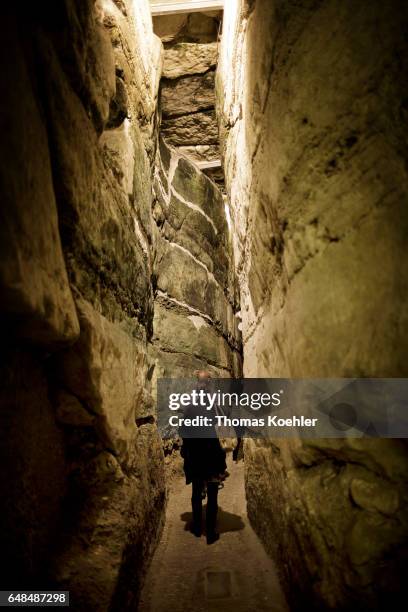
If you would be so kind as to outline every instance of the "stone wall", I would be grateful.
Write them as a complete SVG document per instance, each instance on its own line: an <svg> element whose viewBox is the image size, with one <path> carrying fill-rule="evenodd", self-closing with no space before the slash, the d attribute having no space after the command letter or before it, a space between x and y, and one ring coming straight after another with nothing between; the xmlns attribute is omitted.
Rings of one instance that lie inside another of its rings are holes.
<svg viewBox="0 0 408 612"><path fill-rule="evenodd" d="M154 267L156 294L152 344L152 355L156 360L155 376L193 378L195 370L207 369L216 377L229 377L240 376L242 370L241 355L241 334L238 328L239 293L235 275L232 253L232 241L227 221L223 196L216 185L207 177L186 157L161 139L157 157L155 180L155 198L153 210L157 233Z"/></svg>
<svg viewBox="0 0 408 612"><path fill-rule="evenodd" d="M407 274L406 257L408 220L406 203L407 181L407 105L402 76L406 71L407 46L403 33L407 26L407 5L401 1L364 3L327 1L238 0L226 3L217 84L223 158L235 240L236 263L241 287L245 376L253 377L407 376ZM308 607L342 609L379 609L395 605L394 596L404 588L407 551L406 487L408 474L408 448L403 440L360 439L356 440L300 440L246 443L248 509L252 522L272 555L277 559L293 609L303 609L306 597Z"/></svg>
<svg viewBox="0 0 408 612"><path fill-rule="evenodd" d="M215 68L217 57L217 42L210 43L178 43L171 48L165 50L163 78L161 88L162 134L171 145L178 146L190 147L192 153L199 154L201 148L196 151L196 147L206 145L213 155L217 153L218 135L218 129L215 116L215 97L214 86Z"/></svg>
<svg viewBox="0 0 408 612"><path fill-rule="evenodd" d="M219 139L215 108L215 72L218 59L218 41L221 29L222 11L208 13L188 13L153 17L154 30L161 39L164 45L163 68L160 90L161 131L168 144L176 148L188 157L204 167L207 162L214 162L203 171L220 185L223 186L223 173L220 164Z"/></svg>
<svg viewBox="0 0 408 612"><path fill-rule="evenodd" d="M140 580L160 528L164 504L163 453L154 422L154 406L151 390L152 367L147 348L153 332L153 263L152 180L156 145L157 97L161 66L161 42L154 36L147 2L67 0L44 5L24 3L4 10L1 58L3 84L1 126L1 256L0 269L2 322L1 473L1 545L5 570L2 574L3 589L53 586L71 591L71 601L76 610L134 609Z"/></svg>
<svg viewBox="0 0 408 612"><path fill-rule="evenodd" d="M160 85L159 109L161 138L156 160L153 214L155 221L155 242L154 275L156 288L152 356L156 362L155 376L192 378L196 370L207 369L216 377L238 376L242 373L241 352L241 333L238 328L239 294L234 267L231 230L228 224L226 204L218 186L199 170L199 163L219 159L218 128L215 117L215 71L218 53L217 38L222 14L216 12L207 14L196 13L162 16L153 18L154 30L161 39L164 46L162 79Z"/></svg>

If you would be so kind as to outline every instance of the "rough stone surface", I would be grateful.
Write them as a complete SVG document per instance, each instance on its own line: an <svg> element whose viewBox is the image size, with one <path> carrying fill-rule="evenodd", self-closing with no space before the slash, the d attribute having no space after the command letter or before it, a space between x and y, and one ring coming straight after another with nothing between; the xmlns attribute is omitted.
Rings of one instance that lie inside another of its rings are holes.
<svg viewBox="0 0 408 612"><path fill-rule="evenodd" d="M216 144L218 141L218 131L215 114L214 110L208 110L180 116L175 118L163 119L161 131L168 143L174 146L181 146L203 144Z"/></svg>
<svg viewBox="0 0 408 612"><path fill-rule="evenodd" d="M152 188L157 137L157 102L161 63L161 42L153 35L148 2L66 1L22 13L19 5L6 12L0 53L5 90L2 100L1 186L2 202L1 268L3 340L1 368L4 391L1 398L1 485L8 499L1 509L1 546L9 551L7 577L10 588L64 588L70 591L71 605L77 611L135 610L145 569L161 528L165 500L163 452L155 423L149 346L153 325L153 245Z"/></svg>
<svg viewBox="0 0 408 612"><path fill-rule="evenodd" d="M95 311L89 303L79 298L76 303L81 329L80 338L71 349L64 351L57 357L58 365L58 374L66 389L81 401L88 411L96 417L95 424L106 446L114 451L119 457L126 457L130 452L137 429L136 420L141 414L143 403L143 388L145 381L147 367L145 329L112 323Z"/></svg>
<svg viewBox="0 0 408 612"><path fill-rule="evenodd" d="M63 24L63 29L51 29L50 36L54 43L59 60L73 90L80 99L87 115L91 120L98 134L102 132L108 119L111 99L115 94L116 79L115 74L114 58L109 34L103 26L100 2L96 4L95 9L90 3L85 2L78 6L71 2L66 2L50 11L49 17Z"/></svg>
<svg viewBox="0 0 408 612"><path fill-rule="evenodd" d="M162 79L161 92L161 108L163 117L168 117L194 113L198 111L214 108L215 101L214 80L214 70L201 76L183 77L174 81Z"/></svg>
<svg viewBox="0 0 408 612"><path fill-rule="evenodd" d="M1 198L2 202L0 224L1 228L0 277L2 304L2 316L8 318L2 322L13 326L20 337L49 347L75 340L79 332L78 322L70 289L58 231L58 222L46 128L30 78L30 74L21 45L15 35L15 25L11 22L7 25L1 48L1 63L3 78L3 111L1 115L2 142L0 164ZM31 117L30 122L16 121L16 117Z"/></svg>
<svg viewBox="0 0 408 612"><path fill-rule="evenodd" d="M404 583L404 542L408 536L408 524L405 511L399 506L399 500L406 500L406 476L395 470L390 474L385 464L392 457L396 465L407 464L406 448L403 441L362 439L357 450L350 440L291 441L275 440L272 445L252 440L246 442L246 483L249 514L254 525L271 555L280 561L284 584L290 584L290 601L295 609L301 609L304 598L318 606L323 604L336 609L385 609L385 602L397 605L397 595ZM320 576L314 585L309 578L313 575ZM375 466L370 464L369 455L375 457ZM290 572L290 580L285 572Z"/></svg>
<svg viewBox="0 0 408 612"><path fill-rule="evenodd" d="M5 83L1 178L3 195L1 280L4 335L1 368L5 391L1 399L2 438L0 483L8 494L1 510L1 545L11 550L6 574L8 588L63 588L70 591L71 606L79 611L135 610L145 570L161 529L165 500L163 448L155 423L154 384L159 375L191 376L196 369L209 369L216 377L241 374L241 341L236 314L239 303L224 201L217 187L183 156L162 144L158 151L159 89L163 47L152 31L148 2L67 0L21 14L18 5L2 39L2 64ZM166 106L173 117L175 96L186 97L185 117L201 114L201 124L210 122L216 139L214 104L214 44L218 15L198 19L188 17L184 43L188 43L186 75L170 81Z"/></svg>
<svg viewBox="0 0 408 612"><path fill-rule="evenodd" d="M201 147L199 155L200 161L210 161L214 158L219 159L218 144L218 129L214 110L215 104L214 78L218 54L218 24L219 15L186 14L183 22L175 15L154 18L154 29L165 44L163 66L163 77L161 81L160 108L162 117L161 130L169 144L183 149L183 153L192 159L197 160L196 147ZM219 183L223 183L222 171Z"/></svg>
<svg viewBox="0 0 408 612"><path fill-rule="evenodd" d="M60 389L56 392L55 396L56 418L59 424L68 425L75 427L83 427L92 426L95 421L95 416L86 409L76 396L66 392L66 391Z"/></svg>
<svg viewBox="0 0 408 612"><path fill-rule="evenodd" d="M178 147L179 151L191 159L198 162L207 161L220 160L220 151L218 145L197 145L195 146L188 146Z"/></svg>
<svg viewBox="0 0 408 612"><path fill-rule="evenodd" d="M152 358L156 360L156 376L192 377L197 369L210 369L214 375L223 377L238 376L241 371L241 340L236 313L239 307L239 302L232 257L231 242L222 196L217 187L185 157L162 140L156 163L154 216L157 226L156 253L154 267L157 288L153 329L153 346Z"/></svg>
<svg viewBox="0 0 408 612"><path fill-rule="evenodd" d="M408 219L406 205L407 172L406 123L400 124L406 112L401 74L405 72L407 8L404 2L372 3L370 12L350 1L340 3L241 1L237 10L226 2L217 84L222 147L241 292L245 376L253 377L407 376L407 267L397 263L405 260ZM406 583L407 518L400 501L406 494L407 447L402 440L249 441L246 448L246 480L250 519L279 565L292 609L304 609L304 601L316 609L386 609L397 605L397 598Z"/></svg>
<svg viewBox="0 0 408 612"><path fill-rule="evenodd" d="M68 437L72 458L70 478L72 495L70 507L65 507L66 516L63 530L59 537L58 552L54 561L53 572L60 588L69 588L75 599L75 609L82 610L135 609L141 586L142 574L140 570L150 556L157 536L157 522L161 522L164 503L163 462L161 444L155 425L147 423L139 427L125 463L108 449L96 444L94 429L73 430ZM75 454L79 434L87 442L86 453Z"/></svg>
<svg viewBox="0 0 408 612"><path fill-rule="evenodd" d="M182 42L206 44L216 41L220 27L220 23L222 19L222 11L207 11L203 13L199 12L176 14L171 14L153 17L153 26L155 32L161 39L166 46Z"/></svg>
<svg viewBox="0 0 408 612"><path fill-rule="evenodd" d="M188 14L184 13L179 14L174 14L155 16L153 19L154 30L156 35L160 37L163 43L170 42L177 38L181 33L187 24L188 20Z"/></svg>
<svg viewBox="0 0 408 612"><path fill-rule="evenodd" d="M210 43L179 43L165 50L162 76L167 79L176 79L182 76L204 74L217 65L218 46L216 42Z"/></svg>
<svg viewBox="0 0 408 612"><path fill-rule="evenodd" d="M187 315L166 307L158 301L155 308L154 331L153 342L158 341L162 349L170 352L175 351L199 358L216 367L234 372L234 365L232 361L231 349L224 337L218 333L209 320L197 314Z"/></svg>

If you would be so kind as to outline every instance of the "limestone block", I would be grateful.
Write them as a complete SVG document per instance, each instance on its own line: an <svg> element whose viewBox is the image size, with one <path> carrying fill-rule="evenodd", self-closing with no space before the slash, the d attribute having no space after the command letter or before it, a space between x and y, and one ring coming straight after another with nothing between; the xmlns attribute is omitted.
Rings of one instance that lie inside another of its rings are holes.
<svg viewBox="0 0 408 612"><path fill-rule="evenodd" d="M164 118L181 115L214 108L215 103L214 80L214 72L212 71L199 76L189 76L180 78L176 80L171 80L163 79L161 86L161 109Z"/></svg>
<svg viewBox="0 0 408 612"><path fill-rule="evenodd" d="M205 111L195 113L191 115L185 115L180 117L168 119L162 121L162 134L170 144L175 146L180 145L215 144L218 142L218 130L214 111Z"/></svg>
<svg viewBox="0 0 408 612"><path fill-rule="evenodd" d="M111 99L115 93L115 66L112 46L109 36L102 23L99 11L95 10L92 2L86 0L79 4L69 0L65 3L63 19L64 23L64 28L58 30L58 35L53 38L62 65L70 80L71 85L80 98L96 129L100 133L103 129L109 115L109 107Z"/></svg>
<svg viewBox="0 0 408 612"><path fill-rule="evenodd" d="M152 150L153 146L157 97L162 65L162 46L160 40L153 33L149 6L147 2L134 2L130 0L123 0L126 8L125 13L110 0L106 0L102 6L103 22L109 34L113 48L117 76L122 79L127 91L129 110L129 115L140 122L146 149Z"/></svg>
<svg viewBox="0 0 408 612"><path fill-rule="evenodd" d="M47 135L41 112L35 97L31 80L22 51L13 38L13 25L6 27L3 43L8 49L0 54L4 60L2 67L4 89L1 120L2 138L0 169L2 206L0 221L1 242L0 276L3 314L18 321L17 334L38 344L51 347L72 341L77 337L79 330L77 317L69 286L58 228L58 221Z"/></svg>
<svg viewBox="0 0 408 612"><path fill-rule="evenodd" d="M80 338L73 347L58 356L58 375L64 386L82 402L87 409L97 416L95 426L99 431L107 448L111 448L122 458L128 456L137 431L135 420L142 407L143 391L146 373L146 347L143 338L132 337L130 330L123 329L119 324L112 323L93 309L89 303L82 299L76 299L81 329Z"/></svg>
<svg viewBox="0 0 408 612"><path fill-rule="evenodd" d="M155 34L164 42L169 42L176 39L187 23L188 18L187 14L182 13L180 14L174 14L155 16L153 18L153 26Z"/></svg>
<svg viewBox="0 0 408 612"><path fill-rule="evenodd" d="M115 96L111 99L108 119L106 123L106 128L109 129L120 126L129 114L129 110L128 108L129 104L127 92L125 84L122 78L116 76L116 91Z"/></svg>
<svg viewBox="0 0 408 612"><path fill-rule="evenodd" d="M165 307L156 301L153 329L153 341L166 350L189 354L225 369L232 369L231 365L232 359L231 350L226 341L211 325L209 321L198 315L182 313Z"/></svg>
<svg viewBox="0 0 408 612"><path fill-rule="evenodd" d="M47 61L47 72L44 76L47 94L47 110L50 128L50 137L55 153L54 177L60 216L61 233L66 251L71 254L68 260L71 276L83 295L92 302L101 284L111 309L124 311L144 322L148 319L150 308L149 255L147 251L143 232L138 231L137 219L145 219L151 200L150 176L146 180L148 164L141 137L135 125L133 133L134 139L127 137L127 123L100 142L80 100L72 90L63 74L51 48L44 46L43 51ZM135 167L142 176L141 189L134 184L140 177L133 175L135 199L134 205L129 199L133 171L126 153L135 146ZM114 139L120 139L113 162L104 155L104 147L115 148ZM118 189L118 180L123 184L123 189Z"/></svg>
<svg viewBox="0 0 408 612"><path fill-rule="evenodd" d="M163 73L163 78L174 79L184 75L193 75L205 73L216 65L217 59L217 42L210 43L179 43L170 48L165 50L164 56Z"/></svg>
<svg viewBox="0 0 408 612"><path fill-rule="evenodd" d="M74 427L89 427L93 425L95 420L94 416L86 410L77 397L60 389L57 394L55 402L56 412L56 417L58 422L63 425L68 425Z"/></svg>
<svg viewBox="0 0 408 612"><path fill-rule="evenodd" d="M166 253L160 262L157 269L157 286L162 292L179 301L190 305L201 313L207 314L226 335L229 331L228 320L228 312L232 309L225 296L223 289L209 272L187 252L176 244L169 243Z"/></svg>
<svg viewBox="0 0 408 612"><path fill-rule="evenodd" d="M199 145L195 146L182 146L177 149L182 153L182 154L195 161L209 161L216 160L220 159L221 155L220 150L218 145Z"/></svg>
<svg viewBox="0 0 408 612"><path fill-rule="evenodd" d="M154 549L161 530L165 500L163 469L163 453L160 439L154 425L145 425L139 429L134 445L131 462L126 471L122 470L116 458L109 452L101 452L80 469L83 485L90 488L90 494L85 496L74 533L68 535L61 533L58 554L53 565L53 573L59 588L69 587L71 604L78 610L108 610L114 601L118 609L136 608L140 590L139 586L147 563Z"/></svg>
<svg viewBox="0 0 408 612"><path fill-rule="evenodd" d="M249 501L249 510L257 530L271 555L279 559L280 546L285 546L285 557L290 560L291 574L295 579L295 586L291 596L295 603L302 592L311 599L324 599L334 605L344 597L344 583L357 595L362 586L368 589L366 595L372 602L376 601L375 591L377 586L373 579L377 565L384 565L383 578L391 584L393 572L398 572L398 558L392 558L395 547L406 537L408 526L399 502L406 481L389 480L383 471L381 477L371 470L381 471L380 462L387 448L380 443L392 443L397 441L358 439L356 449L348 445L351 440L306 440L292 439L288 440L247 441L245 449L247 497ZM308 577L318 572L321 578L312 590ZM263 504L256 501L256 491L262 495ZM280 529L282 533L278 543L274 534ZM373 460L374 455L381 459L376 465ZM296 529L296 539L291 536L292 529ZM303 564L296 563L300 554ZM364 447L372 449L364 454ZM289 578L283 573L284 583Z"/></svg>
<svg viewBox="0 0 408 612"><path fill-rule="evenodd" d="M218 233L226 238L228 235L228 229L225 214L225 208L222 194L214 183L210 180L195 166L186 159L180 157L175 172L172 184L177 193L182 196L184 200L191 202L200 207L204 212L213 222Z"/></svg>
<svg viewBox="0 0 408 612"><path fill-rule="evenodd" d="M156 346L151 350L151 354L155 361L155 379L168 377L179 378L194 377L194 372L198 370L208 370L214 378L229 378L231 374L227 371L208 363L206 360L197 358L196 356L182 353L169 353L161 350ZM154 381L153 382L154 389Z"/></svg>
<svg viewBox="0 0 408 612"><path fill-rule="evenodd" d="M118 128L105 131L101 136L99 141L106 154L106 163L126 195L133 195L135 163L135 150L128 120L126 120Z"/></svg>
<svg viewBox="0 0 408 612"><path fill-rule="evenodd" d="M156 364L153 386L157 377L170 376L180 377L193 376L197 369L207 369L216 377L239 376L242 370L240 351L240 335L232 307L234 276L232 268L232 256L223 198L217 187L193 164L161 139L156 168L154 217L158 226L155 263L155 276L157 289L151 353Z"/></svg>
<svg viewBox="0 0 408 612"><path fill-rule="evenodd" d="M391 515L398 511L399 503L398 491L380 480L374 481L368 481L356 478L352 480L350 487L350 492L354 502L361 507L368 510L376 510L386 515Z"/></svg>
<svg viewBox="0 0 408 612"><path fill-rule="evenodd" d="M195 208L190 207L173 195L167 210L166 221L162 229L162 235L170 241L179 244L205 265L215 276L217 280L226 286L228 282L228 267L230 263L228 250L228 246L220 238L219 233L215 234L214 226L208 221L207 217L202 214Z"/></svg>

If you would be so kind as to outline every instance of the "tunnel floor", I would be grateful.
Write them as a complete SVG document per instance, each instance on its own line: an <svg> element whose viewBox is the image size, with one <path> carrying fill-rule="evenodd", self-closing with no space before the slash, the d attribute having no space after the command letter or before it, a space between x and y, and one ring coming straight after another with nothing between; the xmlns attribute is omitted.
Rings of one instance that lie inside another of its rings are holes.
<svg viewBox="0 0 408 612"><path fill-rule="evenodd" d="M222 611L247 612L255 610L259 612L282 612L288 609L278 580L275 566L264 550L247 518L244 484L244 467L242 462L234 465L230 458L228 468L230 475L219 495L218 530L220 534L220 540L208 547L205 537L197 538L188 531L191 515L190 499L192 486L186 486L183 477L177 477L172 483L170 490L164 530L147 575L139 607L139 612L184 612L192 610L196 612L215 612Z"/></svg>

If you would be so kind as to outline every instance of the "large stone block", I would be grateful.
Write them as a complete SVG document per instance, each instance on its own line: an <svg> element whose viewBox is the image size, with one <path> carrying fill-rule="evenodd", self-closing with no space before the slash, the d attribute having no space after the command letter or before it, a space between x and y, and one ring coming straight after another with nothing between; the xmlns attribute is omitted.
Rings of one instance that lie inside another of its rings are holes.
<svg viewBox="0 0 408 612"><path fill-rule="evenodd" d="M231 349L226 341L205 318L195 314L189 314L172 309L161 304L157 301L155 307L155 311L153 331L153 341L161 348L167 351L189 354L217 367L232 371L233 360L231 353Z"/></svg>
<svg viewBox="0 0 408 612"><path fill-rule="evenodd" d="M151 205L150 176L144 182L144 189L137 192L137 201L133 204L126 192L139 177L132 173L132 168L122 167L124 162L122 149L117 145L117 166L113 165L104 155L102 146L115 146L112 140L105 139L100 143L82 104L69 85L61 70L52 48L44 43L42 49L48 68L44 76L47 94L47 110L50 127L50 139L54 160L54 180L60 217L61 234L64 248L67 253L71 280L90 301L99 300L101 292L105 297L101 302L106 311L116 311L118 317L123 311L129 316L134 316L143 322L148 322L151 310L150 263L143 233L139 231L138 218L144 216ZM143 169L145 180L149 170L140 135L138 141L126 137L126 124L120 134L124 150L130 151L135 147L134 156L143 158L134 166ZM124 174L119 188L115 168Z"/></svg>
<svg viewBox="0 0 408 612"><path fill-rule="evenodd" d="M37 101L24 55L17 42L16 27L13 23L6 23L1 49L3 85L1 124L2 138L0 156L1 200L0 280L1 284L3 316L14 325L19 336L50 348L73 340L78 336L79 328L76 313L68 282L58 229L58 219L55 199L47 134L41 110Z"/></svg>
<svg viewBox="0 0 408 612"><path fill-rule="evenodd" d="M217 42L210 43L179 43L170 48L165 50L164 56L163 77L170 79L174 79L184 75L195 75L205 73L216 65L217 59Z"/></svg>
<svg viewBox="0 0 408 612"><path fill-rule="evenodd" d="M138 122L142 131L144 144L149 153L153 150L154 132L156 128L155 117L159 84L162 66L162 46L160 40L153 33L149 6L147 2L134 2L130 0L124 0L125 13L111 1L103 2L101 10L104 24L109 33L113 47L116 70L126 87L129 106L129 114L134 121Z"/></svg>
<svg viewBox="0 0 408 612"><path fill-rule="evenodd" d="M161 85L161 108L163 117L179 116L204 110L213 109L215 104L214 77L215 73L212 71L203 75L183 77L176 80L167 80L163 79Z"/></svg>
<svg viewBox="0 0 408 612"><path fill-rule="evenodd" d="M103 26L101 11L95 10L94 3L88 0L78 3L72 0L68 0L51 8L49 18L53 18L64 26L58 28L58 35L53 35L53 42L64 70L68 76L72 87L81 100L97 131L101 133L108 119L110 102L114 95L116 86L114 56L111 42L108 34Z"/></svg>
<svg viewBox="0 0 408 612"><path fill-rule="evenodd" d="M187 157L195 161L210 161L219 160L221 157L221 153L218 145L198 145L196 146L182 146L178 148L181 153Z"/></svg>
<svg viewBox="0 0 408 612"><path fill-rule="evenodd" d="M176 146L181 145L214 144L218 143L218 130L215 113L214 111L201 111L193 114L169 119L162 120L162 134L170 144Z"/></svg>
<svg viewBox="0 0 408 612"><path fill-rule="evenodd" d="M75 511L75 522L70 516L59 538L59 547L53 566L54 579L59 588L69 590L71 604L77 610L106 610L110 609L125 610L136 609L146 566L155 546L161 530L165 498L162 443L153 424L145 424L140 427L135 438L131 458L124 472L117 459L109 452L103 451L82 465L69 501Z"/></svg>
<svg viewBox="0 0 408 612"><path fill-rule="evenodd" d="M216 185L211 181L191 162L172 148L168 148L162 139L160 156L157 161L158 170L156 174L155 186L156 202L155 214L161 226L161 235L170 242L178 245L189 252L213 274L218 283L225 288L230 300L234 303L234 273L232 267L232 247L226 217L226 211L223 197ZM170 186L167 176L167 172L171 181Z"/></svg>
<svg viewBox="0 0 408 612"><path fill-rule="evenodd" d="M174 243L169 243L165 252L157 268L157 286L162 292L175 299L190 306L194 309L209 316L217 327L225 334L229 334L232 314L232 308L224 293L224 288L218 284L212 274L207 271L203 265L196 261L190 253Z"/></svg>
<svg viewBox="0 0 408 612"><path fill-rule="evenodd" d="M215 233L214 226L209 222L207 217L202 214L195 208L190 207L173 195L166 216L166 221L162 229L162 235L171 242L178 244L188 251L196 258L203 263L221 284L228 286L228 269L231 262L229 255L228 248L219 233Z"/></svg>
<svg viewBox="0 0 408 612"><path fill-rule="evenodd" d="M85 300L77 299L77 306L81 329L81 333L79 339L72 348L58 355L58 377L64 387L81 401L89 412L95 416L95 427L98 431L106 448L112 449L122 460L128 460L137 431L136 421L137 417L144 414L144 391L147 368L145 332L140 326L127 327L116 323L112 323L100 314Z"/></svg>
<svg viewBox="0 0 408 612"><path fill-rule="evenodd" d="M248 345L252 360L248 362L248 375L255 376L259 356L263 354L263 376L273 367L276 376L336 376L340 373L344 376L391 376L405 373L404 344L394 330L405 328L408 324L406 309L396 309L395 304L408 287L408 275L404 269L400 269L397 289L394 281L395 267L408 227L405 211L390 218L388 209L384 208L367 217L358 232L350 232L337 242L327 240L323 250L311 257L306 266L293 276L284 303L279 299L279 284L275 288L275 292ZM263 289L267 272L272 266L272 261L266 257L263 263L254 264L249 274L252 292L252 301L258 308L268 294ZM376 335L367 334L367 329L373 329L375 320ZM381 242L374 241L381 226ZM395 201L395 210L400 209L400 203ZM272 346L272 338L277 340Z"/></svg>
<svg viewBox="0 0 408 612"><path fill-rule="evenodd" d="M182 198L188 202L192 202L201 208L204 212L213 222L217 231L221 236L220 240L228 241L228 227L226 219L224 200L218 187L193 164L187 159L181 157L178 162L174 174L174 179L171 184L175 190Z"/></svg>
<svg viewBox="0 0 408 612"><path fill-rule="evenodd" d="M150 358L154 361L155 365L153 384L153 390L157 382L157 378L194 378L197 370L208 370L213 378L226 378L230 377L230 373L218 367L208 363L205 359L200 359L192 355L181 353L171 353L161 350L158 346L154 345L149 349Z"/></svg>
<svg viewBox="0 0 408 612"><path fill-rule="evenodd" d="M407 536L408 526L405 514L399 507L399 500L404 494L406 480L377 473L385 451L388 457L394 457L406 462L406 449L401 441L358 440L357 448L353 448L352 440L310 440L301 440L247 441L245 450L246 464L246 485L251 519L271 555L278 558L285 551L285 563L281 571L283 583L290 590L290 600L295 609L301 609L301 602L307 597L310 605L319 606L322 599L335 609L346 602L345 610L361 597L361 589L365 594L365 606L378 609L378 579L392 600L399 588L403 570L403 551L398 549ZM318 583L312 584L308 576L319 574ZM277 489L270 486L271 476ZM264 502L259 503L259 494ZM379 462L372 462L375 456ZM274 535L279 531L279 539Z"/></svg>

